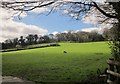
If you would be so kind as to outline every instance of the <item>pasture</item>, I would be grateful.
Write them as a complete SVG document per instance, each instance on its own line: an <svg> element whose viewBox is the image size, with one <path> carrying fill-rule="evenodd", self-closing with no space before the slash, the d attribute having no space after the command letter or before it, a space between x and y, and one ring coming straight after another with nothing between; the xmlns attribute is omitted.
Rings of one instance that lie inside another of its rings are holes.
<svg viewBox="0 0 120 84"><path fill-rule="evenodd" d="M98 67L102 72L107 66L106 60L110 57L110 50L108 45L107 42L91 42L89 43L58 43L62 46L52 47L41 48L26 50L16 51L10 52L6 52L2 53L2 57L3 67L2 65L3 71L3 75L10 75L19 77L25 79L33 81L38 83L39 82L75 82L88 81L93 79L94 80L97 74L96 73ZM65 50L68 53L64 53Z"/></svg>

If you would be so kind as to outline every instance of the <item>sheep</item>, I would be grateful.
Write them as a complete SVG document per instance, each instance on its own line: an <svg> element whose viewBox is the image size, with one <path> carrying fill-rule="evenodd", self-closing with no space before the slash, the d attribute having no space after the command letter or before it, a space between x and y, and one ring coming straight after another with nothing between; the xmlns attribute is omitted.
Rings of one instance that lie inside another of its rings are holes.
<svg viewBox="0 0 120 84"><path fill-rule="evenodd" d="M64 50L63 53L67 53L68 52Z"/></svg>

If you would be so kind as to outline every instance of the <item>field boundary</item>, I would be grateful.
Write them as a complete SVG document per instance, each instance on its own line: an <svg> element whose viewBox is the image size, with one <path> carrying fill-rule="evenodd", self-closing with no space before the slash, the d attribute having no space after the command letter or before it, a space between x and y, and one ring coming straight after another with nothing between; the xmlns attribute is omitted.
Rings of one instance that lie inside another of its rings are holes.
<svg viewBox="0 0 120 84"><path fill-rule="evenodd" d="M115 84L119 82L120 82L120 74L118 70L118 67L120 67L120 62L116 61L115 62L113 58L109 58L109 60L107 60L108 68L107 72L108 74L108 79L107 81L109 84L113 83L111 84Z"/></svg>
<svg viewBox="0 0 120 84"><path fill-rule="evenodd" d="M42 48L51 47L56 46L56 47L61 45L57 44L48 44L46 45L41 45L43 46L39 45L41 46L28 47L19 48L9 49L1 50L0 52L9 52L13 51L26 50L31 49Z"/></svg>

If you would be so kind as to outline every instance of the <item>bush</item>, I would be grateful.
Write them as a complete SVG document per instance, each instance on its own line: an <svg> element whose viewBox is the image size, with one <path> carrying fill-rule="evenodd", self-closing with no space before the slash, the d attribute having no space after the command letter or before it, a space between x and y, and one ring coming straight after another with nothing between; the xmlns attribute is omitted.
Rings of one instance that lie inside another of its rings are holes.
<svg viewBox="0 0 120 84"><path fill-rule="evenodd" d="M60 45L56 43L52 43L52 44L49 45L51 46L60 46Z"/></svg>

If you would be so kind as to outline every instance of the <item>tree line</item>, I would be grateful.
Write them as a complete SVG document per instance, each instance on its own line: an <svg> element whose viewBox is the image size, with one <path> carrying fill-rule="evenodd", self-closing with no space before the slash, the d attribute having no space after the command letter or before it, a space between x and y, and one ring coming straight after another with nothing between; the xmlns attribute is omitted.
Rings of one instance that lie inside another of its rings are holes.
<svg viewBox="0 0 120 84"><path fill-rule="evenodd" d="M99 33L95 31L89 32L77 31L79 32L69 31L66 33L58 33L54 35L52 34L41 36L42 35L33 34L35 35L31 34L28 35L28 36L25 37L23 36L18 37L20 38L8 39L1 43L2 45L2 49L7 49L14 48L19 47L17 46L24 47L29 45L38 44L47 43L62 42L80 42L78 43L85 42L90 42L105 41L107 38L108 40L108 31L110 30L106 29L103 34L99 34Z"/></svg>

